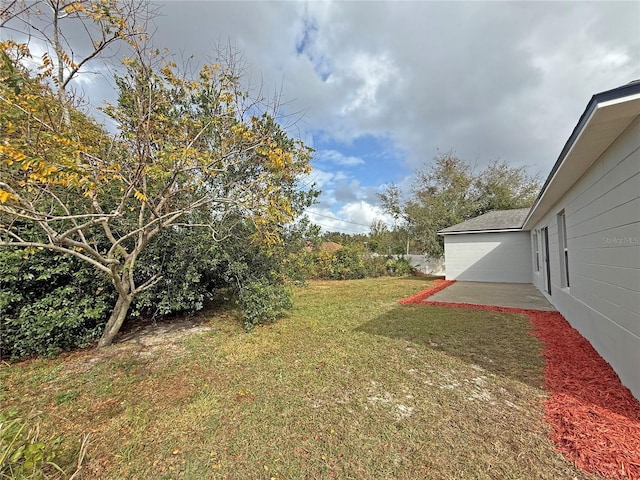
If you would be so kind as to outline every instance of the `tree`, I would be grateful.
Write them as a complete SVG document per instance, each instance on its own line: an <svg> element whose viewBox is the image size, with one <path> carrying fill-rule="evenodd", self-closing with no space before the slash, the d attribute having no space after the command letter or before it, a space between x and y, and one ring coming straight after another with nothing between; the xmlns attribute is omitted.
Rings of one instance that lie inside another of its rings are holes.
<svg viewBox="0 0 640 480"><path fill-rule="evenodd" d="M93 61L110 55L118 44L128 44L134 47L147 38L146 33L146 22L156 14L149 7L148 2L136 0L42 0L27 2L12 0L0 13L0 27L19 36L28 36L27 46L34 38L45 51L42 56L41 75L51 80L59 103L62 107L62 121L69 126L71 105L76 96L69 93L72 80Z"/></svg>
<svg viewBox="0 0 640 480"><path fill-rule="evenodd" d="M43 248L76 256L110 279L118 294L98 346L109 345L121 327L134 297L153 287L162 277L160 271L142 279L138 273L139 259L153 238L166 230L184 228L208 228L212 239L222 239L233 231L233 220L252 224L255 242L278 243L283 225L291 220L311 201L312 195L297 191L298 176L308 173L311 150L299 141L290 138L275 120L278 112L241 88L240 66L232 61L203 66L194 78L182 74L173 62L165 60L157 50L138 49L136 57L125 60L125 73L115 78L120 92L118 103L103 110L119 124L120 133L113 139L86 116L71 108L69 124L64 121L65 106L41 78L34 78L23 71L23 89L11 88L11 81L20 69L12 48L24 53L24 47L7 41L3 46L5 62L0 79L1 98L0 127L5 142L0 147L0 246L24 249L28 253Z"/></svg>
<svg viewBox="0 0 640 480"><path fill-rule="evenodd" d="M392 185L379 195L384 209L405 225L417 249L426 255L441 256L443 252L443 242L437 231L492 210L531 207L540 188L539 178L527 174L524 167L515 168L502 161L494 161L483 171L475 173L472 166L449 152L435 156L433 165L423 167L415 173L416 178L408 198L404 200L397 186Z"/></svg>
<svg viewBox="0 0 640 480"><path fill-rule="evenodd" d="M378 219L371 222L370 227L369 238L367 242L367 250L374 253L386 252L387 248L387 240L389 233L389 229L384 221Z"/></svg>
<svg viewBox="0 0 640 480"><path fill-rule="evenodd" d="M372 252L389 255L390 254L398 255L414 253L413 244L407 241L411 239L409 230L404 222L400 222L396 219L391 229L381 220L376 220L371 223L370 228L368 248Z"/></svg>
<svg viewBox="0 0 640 480"><path fill-rule="evenodd" d="M486 169L479 174L475 181L475 187L478 198L478 206L474 215L479 215L494 210L531 207L541 187L540 178L527 174L525 167L514 168L503 162L496 160L488 165Z"/></svg>

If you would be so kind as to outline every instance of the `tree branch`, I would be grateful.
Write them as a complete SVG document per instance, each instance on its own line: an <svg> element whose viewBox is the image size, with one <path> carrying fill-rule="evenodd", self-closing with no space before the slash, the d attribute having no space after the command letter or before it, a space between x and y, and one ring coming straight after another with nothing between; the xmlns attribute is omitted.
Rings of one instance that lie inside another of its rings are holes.
<svg viewBox="0 0 640 480"><path fill-rule="evenodd" d="M152 287L156 284L161 280L164 278L161 274L155 274L148 280L138 287L132 292L134 295L142 292Z"/></svg>
<svg viewBox="0 0 640 480"><path fill-rule="evenodd" d="M0 246L12 247L35 248L41 248L62 253L70 254L82 260L87 262L102 271L110 275L111 275L111 270L106 266L100 263L92 258L73 249L67 248L50 243L22 241L9 242L5 241L0 241Z"/></svg>

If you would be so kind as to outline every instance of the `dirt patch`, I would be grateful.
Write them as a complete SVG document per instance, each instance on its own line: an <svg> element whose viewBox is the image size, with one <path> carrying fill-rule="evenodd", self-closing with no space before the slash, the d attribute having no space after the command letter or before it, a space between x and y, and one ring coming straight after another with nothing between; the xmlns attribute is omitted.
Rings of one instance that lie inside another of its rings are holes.
<svg viewBox="0 0 640 480"><path fill-rule="evenodd" d="M212 329L207 318L201 317L193 317L189 318L177 317L156 322L149 320L139 321L129 326L117 336L114 342L110 347L102 349L92 349L86 359L85 366L88 368L106 359L129 355L140 358L150 358L162 355L163 359L172 359L187 353L182 343L182 339L191 335L202 333Z"/></svg>
<svg viewBox="0 0 640 480"><path fill-rule="evenodd" d="M120 344L127 343L134 343L144 347L154 347L169 343L174 343L186 336L211 330L206 319L195 317L193 318L177 318L161 322L140 322L121 334L115 341Z"/></svg>

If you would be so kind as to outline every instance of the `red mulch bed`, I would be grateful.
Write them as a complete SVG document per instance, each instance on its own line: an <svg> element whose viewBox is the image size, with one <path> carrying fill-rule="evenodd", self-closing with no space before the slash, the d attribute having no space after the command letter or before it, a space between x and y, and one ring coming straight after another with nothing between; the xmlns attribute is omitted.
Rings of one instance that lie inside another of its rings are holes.
<svg viewBox="0 0 640 480"><path fill-rule="evenodd" d="M399 301L400 304L421 304L427 298L442 290L450 285L456 281L438 279L433 281L433 286L427 289L421 291L411 296L405 298Z"/></svg>
<svg viewBox="0 0 640 480"><path fill-rule="evenodd" d="M454 282L449 281L447 285L440 284L398 302L404 304L417 304L486 310L527 315L534 327L532 334L541 340L545 347L543 352L545 359L544 375L549 397L545 404L545 419L551 426L551 436L558 450L581 469L615 479L640 480L640 404L626 387L622 386L616 373L607 362L603 360L587 340L578 333L558 312L520 309L515 308L442 302L425 302L426 298Z"/></svg>

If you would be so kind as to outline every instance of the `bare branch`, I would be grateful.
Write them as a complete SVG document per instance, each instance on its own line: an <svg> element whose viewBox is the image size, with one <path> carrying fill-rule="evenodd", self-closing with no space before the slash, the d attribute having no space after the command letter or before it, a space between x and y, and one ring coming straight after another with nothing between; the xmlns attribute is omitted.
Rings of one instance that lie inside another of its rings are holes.
<svg viewBox="0 0 640 480"><path fill-rule="evenodd" d="M2 21L0 24L0 28L5 27L6 23L26 12L30 7L25 3L22 5L26 5L22 9L16 12L11 12L12 9L19 3L18 0L11 0L8 4L0 13L0 18Z"/></svg>
<svg viewBox="0 0 640 480"><path fill-rule="evenodd" d="M151 277L151 278L135 289L132 293L137 294L149 289L159 282L164 277L160 274L156 274Z"/></svg>
<svg viewBox="0 0 640 480"><path fill-rule="evenodd" d="M77 251L71 248L68 248L50 243L37 242L21 241L10 242L4 241L0 241L0 246L12 247L33 248L39 249L40 248L63 253L70 254L92 265L98 269L108 274L111 274L111 270L106 266L100 263L92 258Z"/></svg>
<svg viewBox="0 0 640 480"><path fill-rule="evenodd" d="M97 224L104 219L115 218L119 218L122 216L119 212L107 214L106 213L92 214L79 214L59 216L48 214L44 214L32 207L28 209L24 208L20 211L5 205L0 205L0 210L27 220L39 222L51 222L71 220L77 220L87 218L91 218L98 219L98 221L92 222L89 226Z"/></svg>
<svg viewBox="0 0 640 480"><path fill-rule="evenodd" d="M62 83L60 87L62 90L66 90L66 88L70 81L73 80L76 75L85 64L97 57L111 44L121 38L116 34L105 40L101 44L96 46L94 51L90 54L82 59L75 67L70 70L65 79Z"/></svg>

